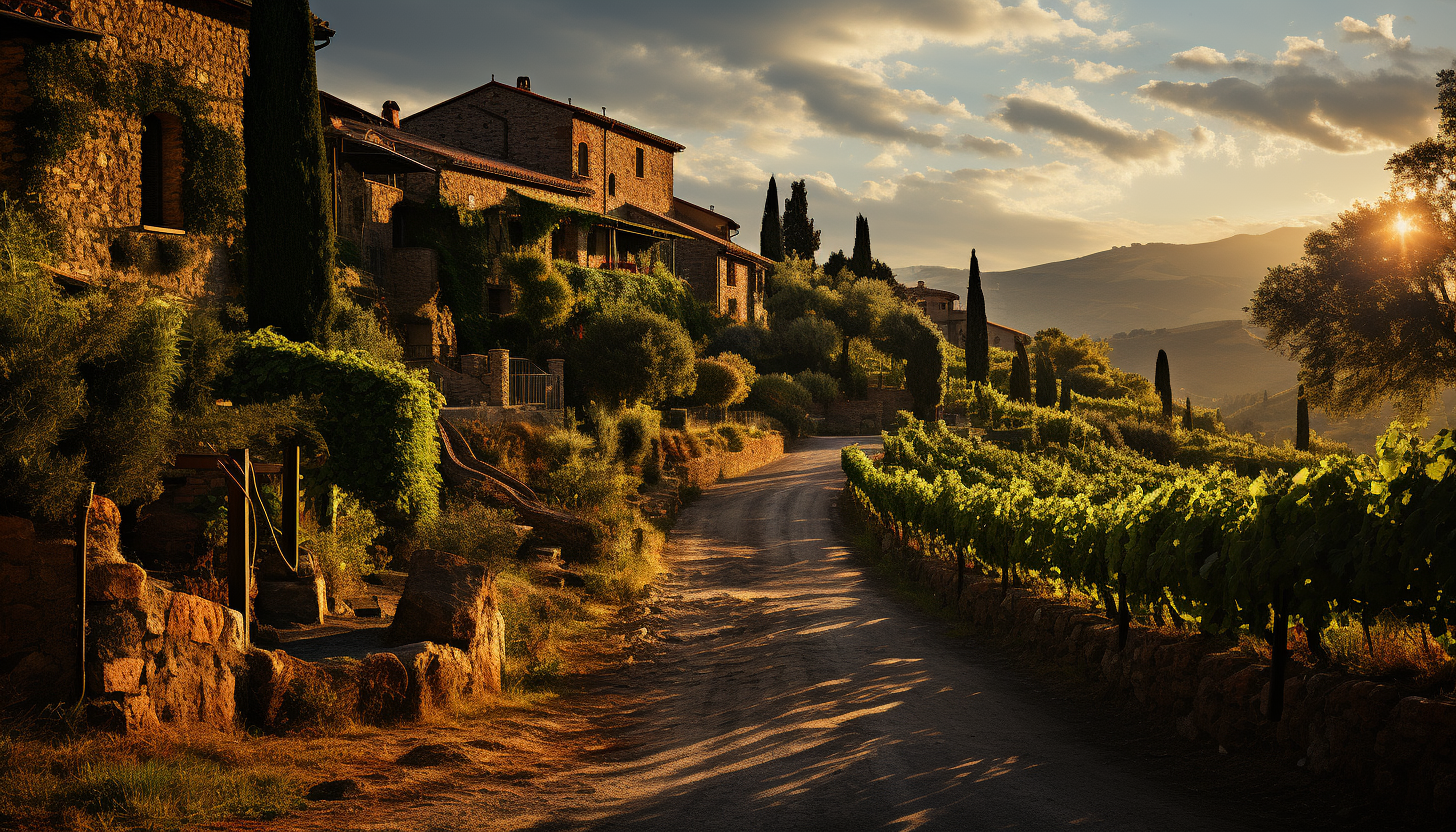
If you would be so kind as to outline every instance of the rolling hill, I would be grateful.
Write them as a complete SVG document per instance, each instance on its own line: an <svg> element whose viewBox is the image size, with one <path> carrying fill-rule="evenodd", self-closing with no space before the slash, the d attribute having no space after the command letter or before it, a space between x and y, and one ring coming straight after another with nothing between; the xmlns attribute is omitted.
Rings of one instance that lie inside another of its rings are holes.
<svg viewBox="0 0 1456 832"><path fill-rule="evenodd" d="M1212 242L1191 245L1154 243L1118 247L1077 258L1010 271L982 273L989 319L1030 333L1053 325L1072 335L1086 333L1100 338L1135 329L1167 328L1243 317L1243 310L1269 267L1299 259L1307 228L1283 228L1261 235L1239 235ZM928 286L965 295L966 268L912 266L894 269L900 282L913 285L922 279ZM982 262L994 262L994 253L988 248Z"/></svg>
<svg viewBox="0 0 1456 832"><path fill-rule="evenodd" d="M1210 322L1110 339L1112 363L1120 369L1153 378L1158 350L1165 350L1169 356L1170 374L1177 402L1188 396L1201 406L1220 406L1218 402L1235 396L1267 392L1272 396L1297 384L1297 365L1282 355L1265 347L1263 341L1245 328L1240 319Z"/></svg>

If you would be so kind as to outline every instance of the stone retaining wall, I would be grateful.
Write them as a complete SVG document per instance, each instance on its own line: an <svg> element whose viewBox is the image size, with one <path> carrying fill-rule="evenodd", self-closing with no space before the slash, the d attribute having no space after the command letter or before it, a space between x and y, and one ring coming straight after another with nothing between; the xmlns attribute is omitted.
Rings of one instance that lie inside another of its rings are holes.
<svg viewBox="0 0 1456 832"><path fill-rule="evenodd" d="M743 451L714 453L686 461L681 466L682 485L703 488L724 479L736 477L781 458L785 454L783 435L774 433L755 439L745 440Z"/></svg>
<svg viewBox="0 0 1456 832"><path fill-rule="evenodd" d="M1456 811L1456 703L1408 694L1391 685L1334 672L1317 672L1292 666L1285 684L1283 718L1277 723L1267 719L1270 685L1268 663L1230 645L1228 639L1132 625L1124 648L1117 647L1117 626L1094 609L1014 588L1003 593L1000 581L968 570L958 599L956 564L923 556L898 542L847 489L841 505L851 523L873 529L881 540L880 550L900 556L915 579L975 624L1020 644L1039 659L1080 670L1089 679L1135 701L1151 715L1172 722L1184 737L1210 741L1233 753L1274 754L1315 774L1348 777L1375 796L1418 817Z"/></svg>

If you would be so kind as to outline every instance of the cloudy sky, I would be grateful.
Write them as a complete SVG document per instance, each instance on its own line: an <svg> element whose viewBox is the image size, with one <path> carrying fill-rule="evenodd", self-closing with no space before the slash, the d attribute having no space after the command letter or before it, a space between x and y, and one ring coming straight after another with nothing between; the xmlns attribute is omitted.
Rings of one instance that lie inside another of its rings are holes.
<svg viewBox="0 0 1456 832"><path fill-rule="evenodd" d="M828 251L851 248L855 214L869 218L875 256L894 265L962 265L975 246L986 269L1000 270L1062 259L1132 242L1196 242L1328 219L1353 200L1377 198L1385 187L1384 161L1393 151L1434 132L1434 74L1456 59L1456 0L1223 0L1195 3L1184 0L740 0L732 3L685 0L517 0L313 0L313 9L339 32L319 57L320 87L373 110L385 99L397 99L406 115L496 77L507 82L528 74L535 92L596 109L687 145L676 161L677 195L725 212L743 224L742 242L756 250L767 179L776 174L783 197L790 179L808 179L810 210Z"/></svg>

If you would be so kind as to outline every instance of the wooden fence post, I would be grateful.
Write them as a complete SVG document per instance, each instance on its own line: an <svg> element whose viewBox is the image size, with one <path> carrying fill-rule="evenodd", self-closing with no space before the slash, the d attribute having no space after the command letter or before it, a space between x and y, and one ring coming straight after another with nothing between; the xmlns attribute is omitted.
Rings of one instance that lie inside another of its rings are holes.
<svg viewBox="0 0 1456 832"><path fill-rule="evenodd" d="M86 594L87 539L91 504L94 497L95 482L89 484L85 492L85 502L80 511L76 536L76 565L78 646L77 681L76 679L77 703L84 702L86 697L86 639L87 617Z"/></svg>
<svg viewBox="0 0 1456 832"><path fill-rule="evenodd" d="M249 452L245 449L231 449L229 453L232 469L228 487L228 598L230 607L241 612L243 620L243 644L250 644L249 605L251 590L251 523L250 494L252 485Z"/></svg>

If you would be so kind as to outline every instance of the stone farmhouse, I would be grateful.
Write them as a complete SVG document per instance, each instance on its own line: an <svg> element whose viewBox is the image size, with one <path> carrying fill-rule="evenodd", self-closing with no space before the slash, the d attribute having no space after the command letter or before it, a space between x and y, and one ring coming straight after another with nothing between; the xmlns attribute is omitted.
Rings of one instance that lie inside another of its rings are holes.
<svg viewBox="0 0 1456 832"><path fill-rule="evenodd" d="M963 345L966 337L966 310L959 305L959 294L926 286L924 281L918 281L916 286L905 289L906 299L921 308L941 332L947 341L954 345ZM1033 336L1015 329L987 321L989 346L1009 350L1013 349L1016 342L1028 345L1034 340Z"/></svg>
<svg viewBox="0 0 1456 832"><path fill-rule="evenodd" d="M0 0L0 187L13 198L28 196L60 232L58 277L86 283L107 272L142 278L186 298L232 289L226 247L241 226L242 150L242 100L251 2L237 0ZM325 46L334 33L325 22L315 20L316 47ZM113 83L96 83L100 75Z"/></svg>
<svg viewBox="0 0 1456 832"><path fill-rule="evenodd" d="M524 76L513 86L494 81L402 119L396 104L386 101L379 115L325 93L320 96L335 169L337 234L359 248L360 260L379 283L392 318L405 337L408 358L452 357L455 341L448 311L439 306L438 256L427 249L405 246L401 204L438 201L485 216L500 251L522 244L521 218L536 203L568 209L546 242L551 257L589 267L636 271L651 260L661 263L686 282L697 297L722 314L741 321L763 319L764 275L771 261L732 242L740 226L732 219L673 196L673 161L680 144L600 114L532 92ZM488 276L484 306L490 315L510 312L509 284L495 272Z"/></svg>

